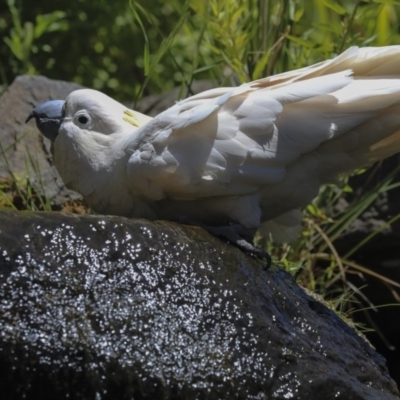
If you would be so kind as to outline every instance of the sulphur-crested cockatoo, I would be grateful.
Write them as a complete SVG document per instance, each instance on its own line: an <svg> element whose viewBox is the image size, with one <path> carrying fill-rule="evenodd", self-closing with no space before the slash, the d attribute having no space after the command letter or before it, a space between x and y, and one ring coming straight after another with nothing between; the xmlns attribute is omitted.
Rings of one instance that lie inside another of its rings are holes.
<svg viewBox="0 0 400 400"><path fill-rule="evenodd" d="M300 222L298 209L308 204L317 194L321 184L334 181L338 175L368 165L400 151L400 46L378 48L352 48L335 58L309 67L244 84L238 87L209 90L181 101L152 119L133 111L98 91L85 89L72 92L65 101L50 101L36 107L28 119L34 117L41 132L53 142L55 166L67 186L81 193L91 208L99 213L156 219L178 220L182 218L211 226L236 223L250 230L260 229L263 234L271 233L277 241L291 240Z"/></svg>

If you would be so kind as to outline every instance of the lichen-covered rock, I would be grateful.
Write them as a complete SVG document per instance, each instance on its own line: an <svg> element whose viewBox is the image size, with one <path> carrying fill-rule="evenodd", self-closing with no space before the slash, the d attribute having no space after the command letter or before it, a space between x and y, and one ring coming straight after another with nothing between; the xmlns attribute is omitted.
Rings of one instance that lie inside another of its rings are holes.
<svg viewBox="0 0 400 400"><path fill-rule="evenodd" d="M383 358L329 309L304 293L287 273L275 267L265 270L262 264L199 229L165 222L134 221L118 217L80 216L57 213L0 212L0 390L7 398L74 399L290 399L399 399L396 386L388 375Z"/></svg>

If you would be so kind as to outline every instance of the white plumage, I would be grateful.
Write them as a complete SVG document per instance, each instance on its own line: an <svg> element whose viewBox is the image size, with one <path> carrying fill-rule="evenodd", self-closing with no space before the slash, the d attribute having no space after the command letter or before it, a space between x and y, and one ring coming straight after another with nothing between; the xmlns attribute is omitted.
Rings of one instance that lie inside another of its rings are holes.
<svg viewBox="0 0 400 400"><path fill-rule="evenodd" d="M84 89L70 93L65 104L65 113L54 143L54 163L67 186L81 193L94 210L101 213L158 219L176 220L183 216L191 220L213 225L220 225L235 221L249 228L260 228L264 234L273 231L279 241L291 239L297 230L301 214L295 210L308 204L317 195L320 184L334 181L339 174L367 165L400 151L400 46L378 48L351 48L336 58L310 67L266 78L233 88L221 88L210 90L183 100L153 119L134 112L97 91ZM139 127L132 126L132 117L137 119Z"/></svg>

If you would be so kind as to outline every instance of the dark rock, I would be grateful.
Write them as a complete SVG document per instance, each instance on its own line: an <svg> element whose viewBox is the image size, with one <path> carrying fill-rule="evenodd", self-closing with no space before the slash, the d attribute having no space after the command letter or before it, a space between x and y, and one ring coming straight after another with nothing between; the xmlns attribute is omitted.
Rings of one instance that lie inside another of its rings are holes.
<svg viewBox="0 0 400 400"><path fill-rule="evenodd" d="M58 213L2 212L0 218L0 391L10 399L26 398L55 399L65 398L116 399L252 399L399 399L399 394L386 369L384 359L333 312L299 288L289 274L273 266L267 272L260 263L199 229L165 222L152 222L115 217L81 216Z"/></svg>
<svg viewBox="0 0 400 400"><path fill-rule="evenodd" d="M1 117L0 124L0 179L9 179L13 176L17 179L23 179L28 178L38 193L45 195L54 202L60 204L69 199L75 199L81 197L74 192L67 190L51 163L50 142L41 135L33 121L25 125L25 120L35 106L50 99L63 99L71 92L82 87L73 83L51 80L41 76L19 76L0 97L0 113Z"/></svg>

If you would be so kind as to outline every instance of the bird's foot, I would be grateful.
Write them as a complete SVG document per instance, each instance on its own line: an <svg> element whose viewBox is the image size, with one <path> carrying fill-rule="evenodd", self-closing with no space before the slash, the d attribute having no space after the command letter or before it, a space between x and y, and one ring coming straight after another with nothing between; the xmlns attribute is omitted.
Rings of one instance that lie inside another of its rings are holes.
<svg viewBox="0 0 400 400"><path fill-rule="evenodd" d="M203 229L215 236L226 240L246 253L266 261L266 269L270 268L271 262L271 258L269 254L262 249L255 246L251 243L253 237L256 231L255 229L246 228L238 224L214 227L212 226L202 226Z"/></svg>
<svg viewBox="0 0 400 400"><path fill-rule="evenodd" d="M214 236L224 239L247 254L254 256L266 262L265 270L271 266L271 258L269 254L262 249L255 246L251 243L255 233L256 233L256 229L247 228L239 224L235 224L224 226L211 226L195 223L195 222L186 220L182 223L199 226Z"/></svg>

